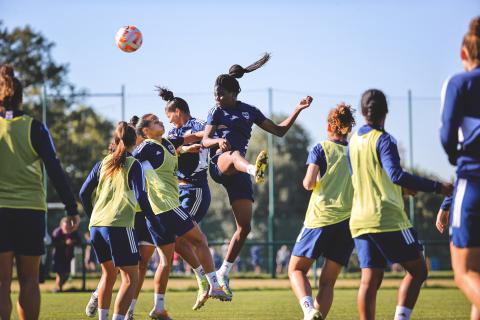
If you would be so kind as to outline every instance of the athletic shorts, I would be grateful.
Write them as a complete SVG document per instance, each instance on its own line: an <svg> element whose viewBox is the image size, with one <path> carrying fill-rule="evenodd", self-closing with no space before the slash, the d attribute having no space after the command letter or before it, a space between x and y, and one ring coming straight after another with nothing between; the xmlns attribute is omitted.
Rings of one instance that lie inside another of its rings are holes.
<svg viewBox="0 0 480 320"><path fill-rule="evenodd" d="M140 258L135 232L133 228L125 227L90 227L91 243L99 262L102 263L111 260L116 267L129 266L137 265Z"/></svg>
<svg viewBox="0 0 480 320"><path fill-rule="evenodd" d="M147 226L147 223L144 212L138 212L135 216L135 221L134 228L138 243L139 246L144 245L146 245L155 246L151 235L149 230Z"/></svg>
<svg viewBox="0 0 480 320"><path fill-rule="evenodd" d="M253 194L253 187L250 175L246 173L240 172L233 175L224 175L218 167L217 162L220 155L221 154L217 154L211 158L209 165L209 169L210 175L214 181L223 185L227 192L229 198L230 204L236 200L245 199L251 200L252 202L254 201Z"/></svg>
<svg viewBox="0 0 480 320"><path fill-rule="evenodd" d="M0 253L13 251L15 254L29 256L39 256L45 253L44 241L45 233L45 212L40 210L5 208L0 208Z"/></svg>
<svg viewBox="0 0 480 320"><path fill-rule="evenodd" d="M157 220L158 224L161 226L161 230L156 230L156 229L147 218L147 226L149 231L152 236L153 241L156 246L160 246L168 244L175 242L176 236L181 236L187 232L194 228L194 223L192 219L189 214L180 207L178 207L171 210L158 214L157 214L152 218Z"/></svg>
<svg viewBox="0 0 480 320"><path fill-rule="evenodd" d="M454 246L459 248L480 247L480 181L478 180L459 178L456 183L453 195L453 199L450 211L450 237Z"/></svg>
<svg viewBox="0 0 480 320"><path fill-rule="evenodd" d="M298 236L292 252L292 256L305 257L311 259L317 259L321 256L345 266L347 266L349 261L350 256L353 250L354 244L349 227L349 219L347 219L338 223L317 228L309 228L303 227Z"/></svg>
<svg viewBox="0 0 480 320"><path fill-rule="evenodd" d="M179 185L179 193L180 205L184 211L188 212L194 221L198 223L201 221L206 214L209 208L211 201L211 197L210 190L208 184L201 186L197 186L189 184Z"/></svg>
<svg viewBox="0 0 480 320"><path fill-rule="evenodd" d="M364 234L354 238L355 245L361 268L386 268L387 264L400 263L418 259L422 254L423 246L419 243L416 232L413 228L390 232L372 233Z"/></svg>

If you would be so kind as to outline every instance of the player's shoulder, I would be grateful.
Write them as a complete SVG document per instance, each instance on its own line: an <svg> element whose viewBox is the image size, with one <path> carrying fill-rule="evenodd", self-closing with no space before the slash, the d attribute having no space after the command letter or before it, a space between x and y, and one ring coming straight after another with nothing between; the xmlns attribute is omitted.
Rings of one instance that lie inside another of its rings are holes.
<svg viewBox="0 0 480 320"><path fill-rule="evenodd" d="M444 87L451 85L455 86L459 89L463 88L470 87L468 84L472 83L473 80L478 81L479 78L480 80L480 68L477 68L471 71L457 73L448 77L444 82Z"/></svg>
<svg viewBox="0 0 480 320"><path fill-rule="evenodd" d="M378 143L392 144L397 145L397 140L391 134L386 131L382 131L382 132L379 138Z"/></svg>

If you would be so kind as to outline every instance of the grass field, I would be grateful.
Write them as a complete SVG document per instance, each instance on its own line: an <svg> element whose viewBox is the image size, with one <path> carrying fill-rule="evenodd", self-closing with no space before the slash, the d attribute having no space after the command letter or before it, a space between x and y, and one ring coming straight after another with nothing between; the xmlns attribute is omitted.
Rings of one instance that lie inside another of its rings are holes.
<svg viewBox="0 0 480 320"><path fill-rule="evenodd" d="M200 320L227 319L302 319L302 312L291 291L287 289L267 289L263 290L239 290L234 293L234 300L230 302L209 301L200 311L192 311L191 307L197 294L193 291L175 291L167 292L166 305L170 315L174 319L196 319ZM461 292L453 288L426 288L422 291L412 317L414 319L468 319L469 313L469 304ZM47 293L42 293L42 306L40 319L87 319L84 313L84 307L89 298L89 293L63 293L59 294ZM333 306L327 319L358 319L356 308L356 289L337 289ZM393 319L396 302L396 289L387 288L380 291L377 302L377 319ZM146 319L153 302L153 292L142 292L136 308L136 319ZM12 319L17 319L15 312ZM16 294L12 297L16 300Z"/></svg>

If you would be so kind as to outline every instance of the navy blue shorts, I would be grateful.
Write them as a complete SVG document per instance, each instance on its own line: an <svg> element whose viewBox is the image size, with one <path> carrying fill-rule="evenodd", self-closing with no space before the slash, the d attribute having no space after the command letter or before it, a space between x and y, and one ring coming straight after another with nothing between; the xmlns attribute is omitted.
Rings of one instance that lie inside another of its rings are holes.
<svg viewBox="0 0 480 320"><path fill-rule="evenodd" d="M116 267L129 266L137 265L140 259L135 232L133 228L123 227L90 227L91 243L99 262L102 263L111 260Z"/></svg>
<svg viewBox="0 0 480 320"><path fill-rule="evenodd" d="M386 268L387 263L400 263L418 259L422 255L423 247L418 240L416 232L413 228L398 231L364 234L354 238L355 245L357 252L361 268Z"/></svg>
<svg viewBox="0 0 480 320"><path fill-rule="evenodd" d="M153 246L155 245L149 230L147 226L147 223L144 212L138 212L135 216L135 221L134 228L138 243L139 246L144 245L148 245Z"/></svg>
<svg viewBox="0 0 480 320"><path fill-rule="evenodd" d="M349 226L349 219L337 223L318 228L309 228L303 227L297 238L295 245L292 251L292 256L305 257L311 259L318 259L318 257L323 256L328 259L343 265L347 267L354 245Z"/></svg>
<svg viewBox="0 0 480 320"><path fill-rule="evenodd" d="M194 223L192 219L189 214L180 207L178 207L171 210L155 215L154 219L157 219L158 223L163 227L160 231L155 229L147 218L147 226L149 231L152 236L153 241L156 246L160 246L168 244L175 242L176 236L181 236L187 232L194 228Z"/></svg>
<svg viewBox="0 0 480 320"><path fill-rule="evenodd" d="M469 179L458 179L455 186L452 204L450 211L450 236L454 246L459 248L480 247L480 181Z"/></svg>
<svg viewBox="0 0 480 320"><path fill-rule="evenodd" d="M179 187L179 193L180 205L184 210L184 211L188 212L195 222L199 223L203 218L206 214L209 208L211 201L211 197L210 190L207 184L203 186L197 186L189 184L184 185L180 184Z"/></svg>
<svg viewBox="0 0 480 320"><path fill-rule="evenodd" d="M5 208L0 208L0 253L13 251L15 254L29 256L39 256L45 253L44 241L45 233L45 212L40 210Z"/></svg>
<svg viewBox="0 0 480 320"><path fill-rule="evenodd" d="M216 154L215 156L211 158L209 165L209 169L210 175L214 181L223 185L227 192L229 199L230 204L236 200L245 199L251 200L252 202L254 201L253 194L253 187L250 175L246 173L241 172L231 175L224 175L218 167L217 162L220 154Z"/></svg>

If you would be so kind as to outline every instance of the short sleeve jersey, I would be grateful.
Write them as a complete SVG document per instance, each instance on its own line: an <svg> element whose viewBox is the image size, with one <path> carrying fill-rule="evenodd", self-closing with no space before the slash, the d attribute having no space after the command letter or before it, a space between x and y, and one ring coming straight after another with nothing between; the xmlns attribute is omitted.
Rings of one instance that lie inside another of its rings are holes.
<svg viewBox="0 0 480 320"><path fill-rule="evenodd" d="M209 112L207 119L207 124L217 126L215 133L217 137L226 139L230 144L232 150L238 150L242 155L246 154L253 124L259 125L267 119L258 108L239 101L238 100L236 106L232 108L213 107Z"/></svg>

